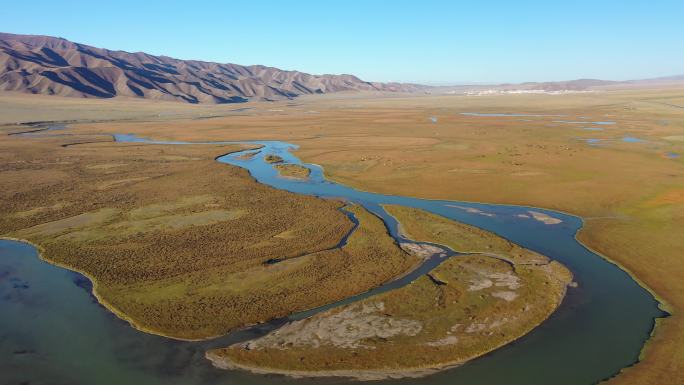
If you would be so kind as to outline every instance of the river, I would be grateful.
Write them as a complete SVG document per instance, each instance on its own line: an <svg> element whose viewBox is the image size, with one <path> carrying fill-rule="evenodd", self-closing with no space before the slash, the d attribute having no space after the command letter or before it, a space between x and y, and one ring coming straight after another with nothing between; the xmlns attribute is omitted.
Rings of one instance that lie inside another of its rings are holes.
<svg viewBox="0 0 684 385"><path fill-rule="evenodd" d="M657 317L665 316L654 297L620 268L587 249L574 238L582 223L581 218L557 212L528 207L421 199L364 192L326 180L322 167L304 163L312 172L307 181L283 178L262 158L267 154L279 155L288 163L302 164L293 153L295 145L277 141L249 142L264 146L251 158L240 157L244 152L220 156L217 161L247 169L257 181L280 189L327 198L341 198L362 206L384 219L392 236L400 240L396 221L385 213L380 204L395 204L419 208L491 231L520 245L559 261L573 271L578 288L570 288L561 306L547 321L519 340L462 366L419 379L391 380L378 382L384 384L554 385L589 385L614 375L621 369L635 363ZM206 350L262 335L288 320L279 320L208 341L182 342L137 331L99 305L92 295L90 282L80 274L43 262L31 245L3 239L0 243L0 305L3 310L0 319L0 384L29 383L33 384L174 385L235 384L326 384L349 383L344 379L314 379L300 380L274 375L268 376L216 369L203 357ZM154 141L130 135L115 135L116 141L182 145L191 143ZM562 222L555 224L546 224L531 217L530 211L545 214ZM434 259L408 279L412 279L440 262ZM293 316L299 319L311 312Z"/></svg>

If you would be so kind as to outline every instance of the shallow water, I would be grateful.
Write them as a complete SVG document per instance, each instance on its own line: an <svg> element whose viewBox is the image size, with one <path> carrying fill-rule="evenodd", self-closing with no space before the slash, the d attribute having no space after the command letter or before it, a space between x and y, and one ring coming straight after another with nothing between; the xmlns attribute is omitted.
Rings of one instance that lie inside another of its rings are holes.
<svg viewBox="0 0 684 385"><path fill-rule="evenodd" d="M246 168L259 182L294 192L325 197L340 197L362 205L384 219L392 235L398 238L396 221L385 213L380 204L397 204L419 208L492 231L521 245L560 261L573 271L579 287L570 289L564 302L549 320L523 338L486 356L459 367L420 379L382 381L381 384L485 384L490 385L591 384L610 376L637 360L639 352L653 325L654 318L663 315L653 297L623 271L585 248L573 236L583 223L577 217L545 210L522 207L420 199L363 192L325 180L322 168L305 164L312 172L308 181L280 178L274 168L262 159L267 154L281 155L287 163L301 163L291 152L296 146L278 141L259 141L265 147L250 159L239 159L240 153L223 156L218 161ZM204 351L260 335L285 322L280 320L259 327L203 342L182 342L138 332L100 306L90 294L90 283L81 275L41 262L32 246L12 241L0 241L0 304L4 312L0 320L0 371L3 383L29 382L33 384L199 384L329 384L350 382L343 379L321 379L301 380L214 369L203 357ZM561 224L547 225L529 217L529 209L563 220ZM116 135L118 141L178 144L190 143L151 141L128 135ZM431 263L439 264L438 256Z"/></svg>

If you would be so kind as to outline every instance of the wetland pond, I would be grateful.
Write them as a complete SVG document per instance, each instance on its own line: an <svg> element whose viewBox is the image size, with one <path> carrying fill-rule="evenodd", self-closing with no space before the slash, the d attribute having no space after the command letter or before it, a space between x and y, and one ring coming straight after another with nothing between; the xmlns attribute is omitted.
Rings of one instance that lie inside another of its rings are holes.
<svg viewBox="0 0 684 385"><path fill-rule="evenodd" d="M574 385L593 384L616 374L621 369L635 363L657 317L665 316L654 297L622 270L581 245L574 236L583 223L579 217L536 208L421 199L364 192L326 180L322 167L302 163L293 155L294 145L276 141L247 142L264 146L258 150L247 150L218 157L219 162L246 168L257 181L280 189L327 198L339 198L361 205L384 220L391 235L401 242L397 222L382 209L383 204L403 205L421 209L491 231L512 241L561 262L573 271L578 288L569 288L564 302L549 319L521 339L461 366L418 379L389 380L373 382L383 384L404 384L533 385L537 384ZM91 294L91 283L80 274L43 262L33 246L16 241L0 240L0 300L3 311L0 320L0 384L30 383L35 384L189 385L212 384L335 384L352 382L345 379L296 379L275 375L262 375L216 369L204 357L204 351L260 336L292 319L302 318L322 309L316 309L205 341L195 342L178 341L137 331L102 307ZM284 178L263 158L268 155L278 155L287 163L301 164L312 171L307 180ZM433 256L411 275L340 303L346 303L402 285L426 272L454 253ZM186 144L190 142L163 142L144 139L129 135L114 135L117 141L156 144Z"/></svg>

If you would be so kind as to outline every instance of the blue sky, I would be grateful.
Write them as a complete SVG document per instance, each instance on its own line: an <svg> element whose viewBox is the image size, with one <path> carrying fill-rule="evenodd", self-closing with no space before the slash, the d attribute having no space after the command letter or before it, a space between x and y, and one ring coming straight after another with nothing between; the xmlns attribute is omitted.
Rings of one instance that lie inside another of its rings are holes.
<svg viewBox="0 0 684 385"><path fill-rule="evenodd" d="M243 64L261 64L315 73L353 73L366 80L439 83L544 81L580 78L629 79L684 74L684 1L583 0L575 1L432 1L370 0L324 1L134 1L122 0L114 2L33 0L29 1L6 1L2 6L1 32L51 35L104 48L146 52L179 58Z"/></svg>

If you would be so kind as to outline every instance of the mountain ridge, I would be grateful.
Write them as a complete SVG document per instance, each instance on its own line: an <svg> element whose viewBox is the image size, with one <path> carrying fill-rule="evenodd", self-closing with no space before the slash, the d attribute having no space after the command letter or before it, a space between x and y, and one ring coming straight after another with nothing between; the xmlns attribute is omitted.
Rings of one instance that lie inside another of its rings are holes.
<svg viewBox="0 0 684 385"><path fill-rule="evenodd" d="M39 35L19 35L0 32L0 90L74 97L110 98L120 96L165 100L176 100L191 103L235 103L253 100L272 100L292 98L303 95L350 91L415 92L426 90L428 86L414 84L369 82L350 74L332 75L316 75L261 65L243 65L195 60L182 60L163 55L153 55L142 52L130 52L100 48L74 42L63 38Z"/></svg>

